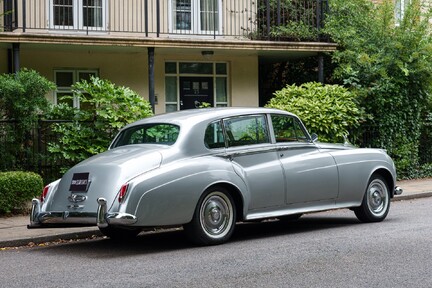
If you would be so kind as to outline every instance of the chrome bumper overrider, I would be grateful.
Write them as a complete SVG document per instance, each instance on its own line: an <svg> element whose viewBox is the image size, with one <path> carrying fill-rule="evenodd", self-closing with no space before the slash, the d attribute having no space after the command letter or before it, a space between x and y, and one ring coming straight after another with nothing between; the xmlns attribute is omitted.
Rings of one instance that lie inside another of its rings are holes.
<svg viewBox="0 0 432 288"><path fill-rule="evenodd" d="M99 198L98 201L99 206L97 212L81 212L59 211L42 211L41 209L42 205L39 199L34 198L32 201L32 207L30 217L30 224L28 228L58 227L77 226L92 226L97 225L100 227L106 227L109 225L131 225L137 222L136 216L125 213L107 213L107 201L103 198Z"/></svg>
<svg viewBox="0 0 432 288"><path fill-rule="evenodd" d="M394 195L401 195L403 193L403 189L401 187L397 186L396 186L394 190Z"/></svg>
<svg viewBox="0 0 432 288"><path fill-rule="evenodd" d="M99 205L98 207L97 216L97 225L102 228L106 227L109 225L131 225L137 222L137 217L131 214L117 212L113 213L107 213L107 202L105 198L98 198L97 201Z"/></svg>

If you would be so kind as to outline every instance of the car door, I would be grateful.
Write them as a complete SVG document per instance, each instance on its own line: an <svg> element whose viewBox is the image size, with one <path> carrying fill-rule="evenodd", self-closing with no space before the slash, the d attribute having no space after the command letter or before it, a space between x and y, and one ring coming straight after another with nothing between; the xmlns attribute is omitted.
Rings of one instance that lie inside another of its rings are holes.
<svg viewBox="0 0 432 288"><path fill-rule="evenodd" d="M285 192L283 171L275 148L270 139L267 119L266 115L249 115L245 116L233 117L223 120L227 147L226 152L231 161L235 171L245 182L249 190L249 197L248 210L262 209L270 207L285 205Z"/></svg>
<svg viewBox="0 0 432 288"><path fill-rule="evenodd" d="M294 116L278 114L274 114L270 116L279 158L282 164L286 183L286 203L290 204L312 202L337 199L338 193L338 172L336 164L333 157L328 152L321 152L317 146L311 141L309 136L300 121Z"/></svg>

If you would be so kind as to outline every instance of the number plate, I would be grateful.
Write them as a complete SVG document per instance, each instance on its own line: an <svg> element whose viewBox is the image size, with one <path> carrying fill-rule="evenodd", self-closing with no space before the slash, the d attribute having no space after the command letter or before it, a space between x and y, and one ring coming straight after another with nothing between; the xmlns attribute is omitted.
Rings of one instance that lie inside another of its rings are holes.
<svg viewBox="0 0 432 288"><path fill-rule="evenodd" d="M89 180L89 173L75 173L73 176L69 190L73 192L87 192L89 185L90 181Z"/></svg>

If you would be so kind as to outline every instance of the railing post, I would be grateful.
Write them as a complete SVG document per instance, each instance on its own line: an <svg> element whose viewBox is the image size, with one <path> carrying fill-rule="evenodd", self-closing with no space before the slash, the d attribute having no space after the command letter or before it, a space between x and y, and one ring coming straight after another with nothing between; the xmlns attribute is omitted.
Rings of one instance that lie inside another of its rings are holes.
<svg viewBox="0 0 432 288"><path fill-rule="evenodd" d="M148 0L145 0L144 5L144 10L145 16L144 14L145 24L145 36L148 37Z"/></svg>
<svg viewBox="0 0 432 288"><path fill-rule="evenodd" d="M270 22L271 24L270 19L271 15L270 14L270 0L266 0L266 9L267 31L267 38L270 39Z"/></svg>
<svg viewBox="0 0 432 288"><path fill-rule="evenodd" d="M156 7L157 21L156 19L157 23L157 37L161 36L160 35L160 1L158 0L156 0Z"/></svg>
<svg viewBox="0 0 432 288"><path fill-rule="evenodd" d="M277 26L280 26L281 24L281 0L278 0L277 3Z"/></svg>
<svg viewBox="0 0 432 288"><path fill-rule="evenodd" d="M23 29L22 27L23 32L26 32L26 0L22 0L22 4L23 8L22 6L23 21L22 19L23 23Z"/></svg>
<svg viewBox="0 0 432 288"><path fill-rule="evenodd" d="M42 151L41 153L42 147L42 121L41 117L39 117L37 123L37 147L36 152L37 158L38 172L41 176L42 174Z"/></svg>
<svg viewBox="0 0 432 288"><path fill-rule="evenodd" d="M214 39L216 39L216 21L217 23L216 18L216 4L215 4L217 0L214 0L213 3L213 16L214 24L213 22L214 28Z"/></svg>

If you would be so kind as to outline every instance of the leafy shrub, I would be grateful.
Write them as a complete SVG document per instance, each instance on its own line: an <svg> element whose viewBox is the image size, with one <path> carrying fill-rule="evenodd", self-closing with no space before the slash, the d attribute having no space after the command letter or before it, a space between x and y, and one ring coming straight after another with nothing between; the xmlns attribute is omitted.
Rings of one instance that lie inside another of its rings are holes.
<svg viewBox="0 0 432 288"><path fill-rule="evenodd" d="M0 214L10 213L14 211L18 211L21 212L25 210L28 201L40 194L43 188L43 183L42 179L38 174L31 172L23 172L20 171L16 172L0 172Z"/></svg>
<svg viewBox="0 0 432 288"><path fill-rule="evenodd" d="M320 83L310 82L299 86L293 85L288 85L284 88L274 93L275 97L270 100L266 107L276 108L294 113L300 117L310 131L319 134L319 139L323 141L334 142L340 142L344 136L347 136L352 128L358 127L360 122L364 120L366 116L361 108L359 108L356 102L356 95L339 85L324 85Z"/></svg>
<svg viewBox="0 0 432 288"><path fill-rule="evenodd" d="M303 21L289 21L287 24L278 26L273 26L270 32L270 36L277 38L287 39L293 41L303 41L310 40L308 41L314 40L318 38L318 29L307 24L304 24Z"/></svg>
<svg viewBox="0 0 432 288"><path fill-rule="evenodd" d="M38 74L36 71L24 69L15 74L4 74L0 75L0 120L6 119L10 121L8 125L0 131L0 139L2 139L2 146L0 149L0 156L4 159L0 163L0 170L22 169L31 165L26 157L32 147L33 141L31 137L31 133L41 114L48 110L49 104L45 97L47 93L55 88L54 84Z"/></svg>
<svg viewBox="0 0 432 288"><path fill-rule="evenodd" d="M49 150L54 156L66 159L69 163L63 170L67 169L71 166L91 156L105 151L108 147L114 135L124 126L135 121L153 115L150 103L129 88L117 86L109 81L93 77L88 81L77 82L73 87L74 96L78 97L82 106L87 107L87 109L79 109L64 105L53 106L52 111L47 115L51 119L62 119L70 120L70 122L56 124L53 129L60 136L59 141L49 144Z"/></svg>

